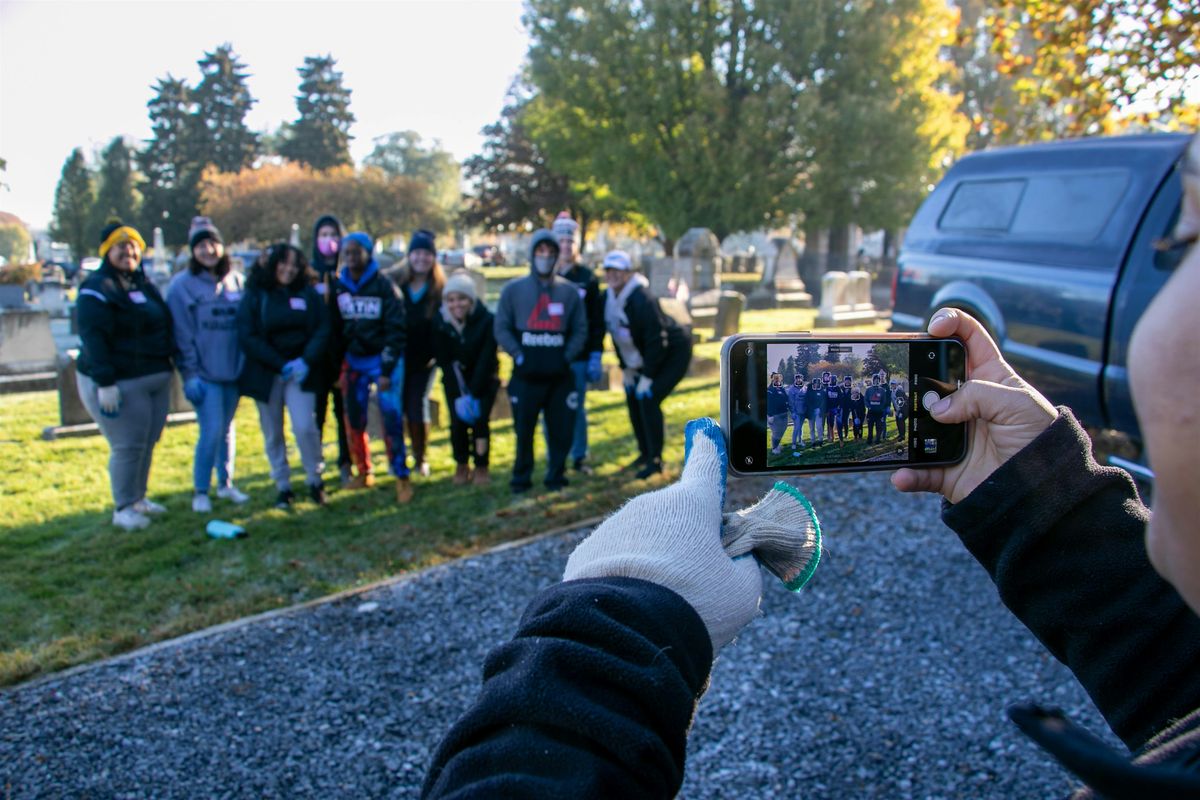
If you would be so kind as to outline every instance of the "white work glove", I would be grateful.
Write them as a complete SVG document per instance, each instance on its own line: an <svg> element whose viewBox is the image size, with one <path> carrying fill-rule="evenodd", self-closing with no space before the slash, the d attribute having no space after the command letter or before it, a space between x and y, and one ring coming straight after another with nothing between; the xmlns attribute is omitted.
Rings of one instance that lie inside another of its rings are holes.
<svg viewBox="0 0 1200 800"><path fill-rule="evenodd" d="M638 370L631 368L623 368L623 384L627 390L633 389L638 380L639 376Z"/></svg>
<svg viewBox="0 0 1200 800"><path fill-rule="evenodd" d="M646 375L642 375L639 379L635 391L635 396L639 399L645 399L652 396L653 380Z"/></svg>
<svg viewBox="0 0 1200 800"><path fill-rule="evenodd" d="M121 393L119 387L115 384L98 388L98 403L102 414L109 417L116 417L119 412L121 404Z"/></svg>
<svg viewBox="0 0 1200 800"><path fill-rule="evenodd" d="M792 590L801 588L812 574L820 557L820 536L807 501L800 502L795 488L781 493L777 486L753 507L731 514L726 537L740 558L732 558L721 544L721 506L725 504L726 441L715 421L704 419L688 422L683 474L675 485L633 499L593 531L565 563L564 582L584 578L616 577L639 578L670 589L687 601L705 623L715 652L730 642L757 613L763 585L757 561L748 554L761 542L773 541L777 552L783 529L790 528L805 539L807 553L798 559L796 547L788 560L776 557L770 567ZM772 527L755 524L768 516L783 523ZM760 530L767 531L767 537L757 536Z"/></svg>

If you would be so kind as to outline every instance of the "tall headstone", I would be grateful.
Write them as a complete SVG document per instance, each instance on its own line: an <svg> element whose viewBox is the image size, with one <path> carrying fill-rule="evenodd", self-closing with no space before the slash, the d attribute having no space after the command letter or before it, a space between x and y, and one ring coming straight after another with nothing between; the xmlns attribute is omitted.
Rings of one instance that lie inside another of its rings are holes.
<svg viewBox="0 0 1200 800"><path fill-rule="evenodd" d="M775 237L770 241L775 251L768 256L760 282L748 299L748 307L753 308L810 308L813 304L813 299L799 273L800 254L791 237Z"/></svg>
<svg viewBox="0 0 1200 800"><path fill-rule="evenodd" d="M834 327L861 324L875 321L878 317L872 306L865 310L857 300L862 290L861 280L857 278L853 279L845 272L833 270L825 273L822 280L822 297L818 315L815 321L816 327ZM869 280L866 289L869 295Z"/></svg>
<svg viewBox="0 0 1200 800"><path fill-rule="evenodd" d="M690 296L719 288L720 284L719 272L723 259L720 250L720 242L712 231L706 228L691 228L676 243L674 251L675 268L674 273L676 282L686 285Z"/></svg>

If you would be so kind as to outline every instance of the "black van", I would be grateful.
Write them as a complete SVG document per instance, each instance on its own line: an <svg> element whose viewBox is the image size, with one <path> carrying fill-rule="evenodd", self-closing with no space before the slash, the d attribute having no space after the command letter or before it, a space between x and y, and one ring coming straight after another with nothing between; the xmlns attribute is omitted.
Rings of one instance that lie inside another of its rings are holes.
<svg viewBox="0 0 1200 800"><path fill-rule="evenodd" d="M944 305L964 309L983 322L1013 367L1055 403L1069 405L1087 425L1121 431L1136 442L1139 436L1128 384L1126 352L1133 326L1178 262L1179 254L1157 254L1152 243L1171 232L1181 205L1180 162L1191 136L1184 134L1149 134L1133 136L1088 138L984 151L966 156L954 165L919 209L905 235L893 290L893 329L903 331L924 330L933 312Z"/></svg>

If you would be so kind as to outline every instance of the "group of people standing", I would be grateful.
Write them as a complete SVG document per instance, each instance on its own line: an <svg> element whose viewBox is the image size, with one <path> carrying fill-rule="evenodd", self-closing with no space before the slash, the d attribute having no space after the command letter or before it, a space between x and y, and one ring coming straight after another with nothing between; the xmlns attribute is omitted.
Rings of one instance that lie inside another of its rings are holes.
<svg viewBox="0 0 1200 800"><path fill-rule="evenodd" d="M783 437L790 422L792 426L791 447L794 455L804 448L803 426L807 420L810 448L834 441L835 433L839 442L847 441L852 422L854 440L862 439L864 422L867 429L866 444L884 442L888 437L887 420L894 415L896 422L896 440L903 440L906 434L906 421L909 413L907 393L902 382L880 373L872 374L869 386L856 382L848 375L842 376L841 381L829 371L824 371L820 377L809 380L800 371L795 374L792 385L784 387L782 372L771 373L767 393L767 420L771 438L771 454L782 455Z"/></svg>
<svg viewBox="0 0 1200 800"><path fill-rule="evenodd" d="M190 260L161 294L139 265L146 244L137 230L114 219L101 233L101 265L81 286L77 305L81 347L77 370L79 395L109 443L114 525L127 530L142 528L166 509L146 496L152 454L168 415L171 369L179 370L185 396L195 409L199 431L193 462L193 512L211 513L214 470L216 498L240 505L250 499L234 482L236 440L233 419L242 395L255 400L279 509L296 503L283 426L286 408L305 475L306 495L319 506L327 502L322 437L332 396L341 483L348 489L375 485L367 432L368 404L373 393L380 409L385 448L398 503L413 500L412 472L429 476L430 393L440 367L456 467L454 484L489 484L490 416L500 388L498 349L514 360L508 390L517 442L510 487L516 495L532 488L534 442L540 416L547 446L546 489L565 488L568 457L575 472L590 475L585 398L588 384L601 378L604 335L610 333L623 371L627 405L639 450L635 474L642 479L662 471L663 401L682 378L691 359L691 334L662 311L626 254L617 250L605 257L606 293L591 269L577 262L579 226L566 212L532 237L530 274L506 284L493 317L466 271L446 276L437 260L434 233L420 229L412 235L403 265L386 273L380 269L369 234L345 231L336 216L322 216L314 226L312 258L284 242L268 247L245 275L233 269L220 232L208 217L195 217L189 231Z"/></svg>

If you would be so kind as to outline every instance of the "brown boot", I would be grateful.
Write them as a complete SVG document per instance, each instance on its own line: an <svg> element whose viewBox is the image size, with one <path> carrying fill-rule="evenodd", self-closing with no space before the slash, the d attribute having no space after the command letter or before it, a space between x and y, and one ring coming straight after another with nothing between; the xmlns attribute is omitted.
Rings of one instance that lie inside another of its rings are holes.
<svg viewBox="0 0 1200 800"><path fill-rule="evenodd" d="M397 503L404 504L409 503L413 498L413 489L409 478L396 478L395 489Z"/></svg>
<svg viewBox="0 0 1200 800"><path fill-rule="evenodd" d="M476 486L488 486L490 482L489 470L487 465L479 466L478 464L475 468L473 476L473 484Z"/></svg>
<svg viewBox="0 0 1200 800"><path fill-rule="evenodd" d="M361 473L351 478L346 485L347 489L355 490L374 487L375 483L374 475L371 473Z"/></svg>
<svg viewBox="0 0 1200 800"><path fill-rule="evenodd" d="M458 464L452 482L455 485L464 485L471 481L471 475L469 467L467 464Z"/></svg>

